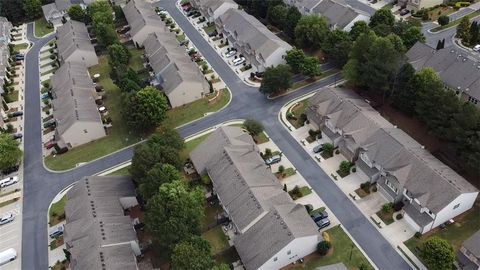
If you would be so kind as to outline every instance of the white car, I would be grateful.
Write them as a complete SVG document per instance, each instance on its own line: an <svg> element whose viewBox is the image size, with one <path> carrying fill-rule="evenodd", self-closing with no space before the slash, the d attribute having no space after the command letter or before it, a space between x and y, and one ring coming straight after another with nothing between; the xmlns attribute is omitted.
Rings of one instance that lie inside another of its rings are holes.
<svg viewBox="0 0 480 270"><path fill-rule="evenodd" d="M2 180L0 180L0 188L4 188L8 186L12 185L18 182L18 178L17 176L13 176L13 177L6 178Z"/></svg>
<svg viewBox="0 0 480 270"><path fill-rule="evenodd" d="M480 44L478 44L474 46L473 49L473 50L477 52L480 51Z"/></svg>
<svg viewBox="0 0 480 270"><path fill-rule="evenodd" d="M1 217L0 218L0 225L2 225L12 222L14 219L14 215L10 213L8 214L6 214Z"/></svg>
<svg viewBox="0 0 480 270"><path fill-rule="evenodd" d="M226 58L229 58L235 55L236 54L236 50L234 49L232 50L231 50L227 52L224 54Z"/></svg>
<svg viewBox="0 0 480 270"><path fill-rule="evenodd" d="M233 61L233 65L236 66L240 65L244 63L246 61L244 57L239 57L241 58L238 58L234 60Z"/></svg>

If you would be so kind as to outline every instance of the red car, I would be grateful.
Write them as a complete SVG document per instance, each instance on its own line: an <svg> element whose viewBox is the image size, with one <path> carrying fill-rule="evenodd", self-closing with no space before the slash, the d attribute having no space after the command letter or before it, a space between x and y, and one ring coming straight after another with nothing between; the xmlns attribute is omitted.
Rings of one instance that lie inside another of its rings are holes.
<svg viewBox="0 0 480 270"><path fill-rule="evenodd" d="M44 145L46 149L50 149L54 147L56 144L56 142L54 141L50 141L44 144Z"/></svg>

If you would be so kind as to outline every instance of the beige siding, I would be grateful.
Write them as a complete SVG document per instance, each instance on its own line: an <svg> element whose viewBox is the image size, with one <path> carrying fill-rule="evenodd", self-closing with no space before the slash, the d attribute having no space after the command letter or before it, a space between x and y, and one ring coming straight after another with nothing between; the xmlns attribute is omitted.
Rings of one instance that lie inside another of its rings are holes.
<svg viewBox="0 0 480 270"><path fill-rule="evenodd" d="M169 100L172 107L178 107L197 100L201 98L206 94L203 91L204 84L195 82L183 82L177 86L177 88L172 91L167 95Z"/></svg>
<svg viewBox="0 0 480 270"><path fill-rule="evenodd" d="M107 135L106 134L102 123L96 122L86 122L78 121L62 134L62 138L66 144L72 147L75 147L101 138Z"/></svg>
<svg viewBox="0 0 480 270"><path fill-rule="evenodd" d="M84 63L87 67L91 67L97 65L98 63L98 58L95 52L90 51L78 50L72 54L66 60L65 58L65 62L79 62Z"/></svg>

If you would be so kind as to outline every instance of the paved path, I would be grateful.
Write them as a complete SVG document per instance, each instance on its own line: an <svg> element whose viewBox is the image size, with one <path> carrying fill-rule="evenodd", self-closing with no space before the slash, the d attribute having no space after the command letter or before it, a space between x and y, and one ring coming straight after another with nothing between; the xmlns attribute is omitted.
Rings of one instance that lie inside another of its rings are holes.
<svg viewBox="0 0 480 270"><path fill-rule="evenodd" d="M278 113L283 104L292 99L316 90L321 87L331 84L337 79L333 76L303 88L289 95L273 100L269 100L259 93L257 88L246 86L215 51L190 24L174 5L171 0L158 3L166 8L202 54L217 71L232 92L232 101L229 106L219 113L214 114L178 129L183 138L231 119L255 118L263 122L267 132L339 219L347 230L365 251L379 269L410 269L408 265L394 249L359 211L355 206L313 161L282 125L278 119ZM49 204L56 194L69 185L84 176L92 175L131 159L134 150L130 147L67 172L53 173L45 169L43 165L42 151L39 88L38 55L42 46L52 39L53 35L39 39L33 36L33 24L28 24L28 39L36 43L27 55L25 123L24 191L22 265L24 269L48 269L47 240L47 213Z"/></svg>

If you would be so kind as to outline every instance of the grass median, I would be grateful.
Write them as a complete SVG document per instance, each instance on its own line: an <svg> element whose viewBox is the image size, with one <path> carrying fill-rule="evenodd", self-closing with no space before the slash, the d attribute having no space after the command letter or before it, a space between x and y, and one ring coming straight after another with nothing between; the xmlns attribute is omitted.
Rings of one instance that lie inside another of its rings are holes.
<svg viewBox="0 0 480 270"><path fill-rule="evenodd" d="M35 23L35 35L38 37L42 37L50 33L54 30L45 19L44 17L41 18L36 20Z"/></svg>

